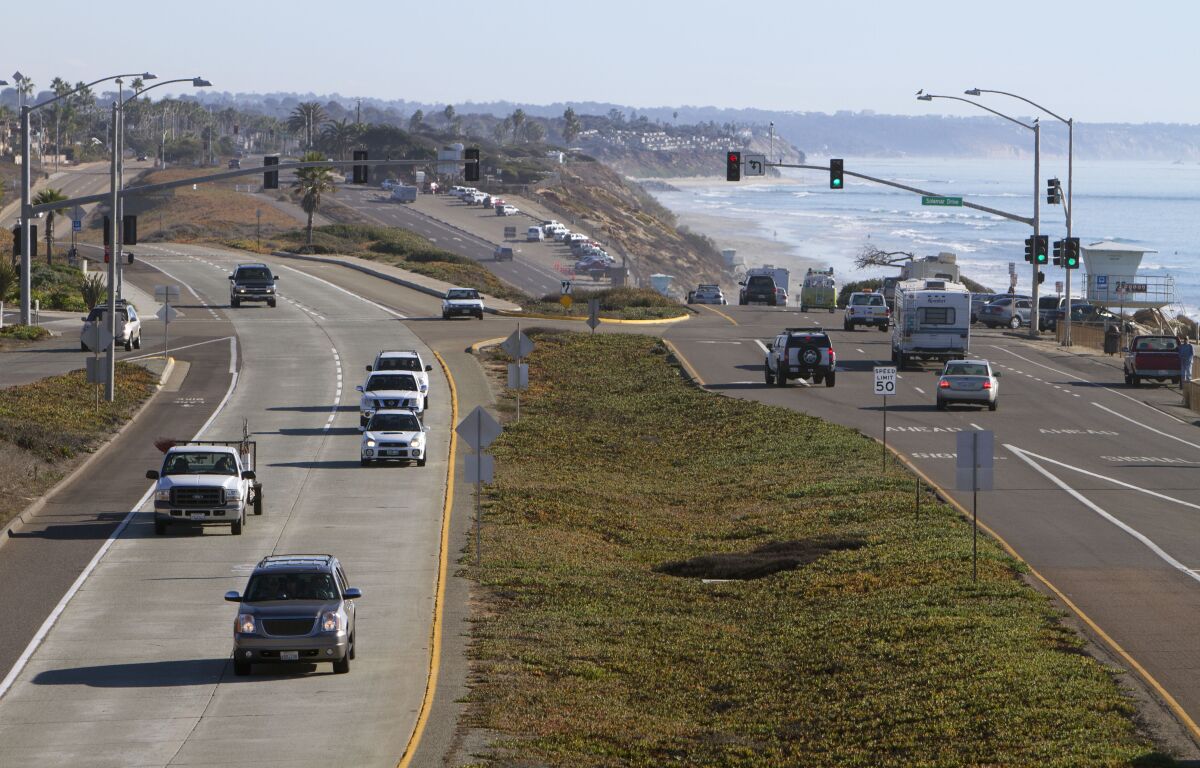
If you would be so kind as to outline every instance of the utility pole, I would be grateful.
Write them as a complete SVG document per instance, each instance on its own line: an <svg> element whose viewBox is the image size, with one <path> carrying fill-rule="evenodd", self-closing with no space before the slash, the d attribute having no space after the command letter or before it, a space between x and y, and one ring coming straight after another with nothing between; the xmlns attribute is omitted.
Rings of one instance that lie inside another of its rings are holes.
<svg viewBox="0 0 1200 768"><path fill-rule="evenodd" d="M31 321L31 225L29 212L31 191L31 173L30 106L24 102L23 92L19 89L22 95L21 112L22 147L21 180L22 186L20 228L21 260L20 287L20 323L28 326Z"/></svg>
<svg viewBox="0 0 1200 768"><path fill-rule="evenodd" d="M123 187L123 157L124 137L123 114L123 80L119 78L115 80L118 87L118 98L117 103L114 144L116 155L116 176L117 194L114 199L116 204L113 210L113 230L114 238L117 244L112 253L111 262L114 266L117 280L117 298L123 298L123 270L119 260L121 256L123 235L124 205L123 197L119 194Z"/></svg>
<svg viewBox="0 0 1200 768"><path fill-rule="evenodd" d="M1073 209L1072 192L1073 186L1072 182L1073 170L1073 118L1067 120L1068 130L1068 177L1066 223L1066 231L1068 243L1072 236L1072 219ZM1065 281L1066 301L1064 315L1064 330L1062 340L1063 346L1072 346L1072 321L1071 317L1072 299L1072 290L1071 286L1073 269L1066 269Z"/></svg>
<svg viewBox="0 0 1200 768"><path fill-rule="evenodd" d="M105 398L107 402L113 402L115 398L115 371L116 301L115 287L119 224L115 220L110 227L110 237L107 245L110 249L110 257L108 261L108 275L107 318L110 341L106 351L105 372ZM110 168L111 203L110 210L115 214L118 209L119 188L118 183L118 166L117 157L115 151L111 157ZM113 148L117 146L116 134L119 129L119 101L112 106Z"/></svg>

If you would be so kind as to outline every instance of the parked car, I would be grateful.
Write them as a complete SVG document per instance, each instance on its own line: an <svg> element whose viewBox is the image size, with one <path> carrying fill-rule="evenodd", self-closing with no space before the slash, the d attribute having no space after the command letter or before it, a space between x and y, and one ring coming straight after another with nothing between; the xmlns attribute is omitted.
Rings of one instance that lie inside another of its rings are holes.
<svg viewBox="0 0 1200 768"><path fill-rule="evenodd" d="M1143 379L1151 378L1161 382L1179 383L1182 374L1178 341L1175 336L1163 335L1142 335L1134 337L1125 355L1123 369L1126 384L1139 387Z"/></svg>
<svg viewBox="0 0 1200 768"><path fill-rule="evenodd" d="M789 298L786 290L783 287L776 285L776 305L781 306L786 306Z"/></svg>
<svg viewBox="0 0 1200 768"><path fill-rule="evenodd" d="M978 313L981 308L987 304L1007 294L983 293L973 293L971 296L971 324L978 322Z"/></svg>
<svg viewBox="0 0 1200 768"><path fill-rule="evenodd" d="M936 406L938 410L945 410L950 403L960 403L986 405L991 412L997 410L997 403L1000 372L994 371L989 361L981 359L948 360L939 378L936 393Z"/></svg>
<svg viewBox="0 0 1200 768"><path fill-rule="evenodd" d="M391 178L383 180L381 184L381 188L386 191L390 191L393 187L398 186L402 183L395 179L389 179Z"/></svg>
<svg viewBox="0 0 1200 768"><path fill-rule="evenodd" d="M250 675L253 664L332 662L334 673L347 674L356 650L355 601L362 596L361 590L349 586L342 565L331 555L281 555L266 556L256 565L242 594L235 591L225 592L224 599L239 605L233 628L233 663L235 676Z"/></svg>
<svg viewBox="0 0 1200 768"><path fill-rule="evenodd" d="M1102 307L1086 303L1073 303L1071 310L1071 321L1073 325L1106 326L1114 325L1119 328L1123 325L1121 318L1116 314ZM1064 315L1064 311L1060 309L1056 321L1061 321Z"/></svg>
<svg viewBox="0 0 1200 768"><path fill-rule="evenodd" d="M1009 296L1003 296L983 306L978 313L978 320L989 328L1004 326L1015 329L1031 323L1032 307L1032 298Z"/></svg>
<svg viewBox="0 0 1200 768"><path fill-rule="evenodd" d="M228 160L228 169L241 169L241 163L240 159L234 159Z"/></svg>

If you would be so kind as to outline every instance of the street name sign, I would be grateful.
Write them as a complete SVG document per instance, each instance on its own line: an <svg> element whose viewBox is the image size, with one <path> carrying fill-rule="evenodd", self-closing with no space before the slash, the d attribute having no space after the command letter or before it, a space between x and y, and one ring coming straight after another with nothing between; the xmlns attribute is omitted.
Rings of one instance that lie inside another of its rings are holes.
<svg viewBox="0 0 1200 768"><path fill-rule="evenodd" d="M962 207L962 198L951 196L922 196L922 205L931 206Z"/></svg>
<svg viewBox="0 0 1200 768"><path fill-rule="evenodd" d="M881 366L874 368L874 393L883 396L895 396L896 390L897 368L893 366Z"/></svg>

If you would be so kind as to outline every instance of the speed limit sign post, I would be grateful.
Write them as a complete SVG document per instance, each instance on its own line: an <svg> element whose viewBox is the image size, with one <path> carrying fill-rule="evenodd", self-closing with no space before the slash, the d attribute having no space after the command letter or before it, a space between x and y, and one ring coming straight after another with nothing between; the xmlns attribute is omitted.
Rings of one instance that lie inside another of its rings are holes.
<svg viewBox="0 0 1200 768"><path fill-rule="evenodd" d="M896 395L897 368L893 366L878 366L874 369L874 393L883 397L883 467L885 472L887 467L887 450L886 431L887 398Z"/></svg>

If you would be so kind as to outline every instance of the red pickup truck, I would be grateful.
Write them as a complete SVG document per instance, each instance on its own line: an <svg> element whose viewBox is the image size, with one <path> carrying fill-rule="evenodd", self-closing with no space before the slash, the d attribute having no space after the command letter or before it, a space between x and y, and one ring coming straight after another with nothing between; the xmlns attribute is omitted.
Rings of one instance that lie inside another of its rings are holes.
<svg viewBox="0 0 1200 768"><path fill-rule="evenodd" d="M1124 375L1126 384L1138 387L1143 379L1154 379L1160 382L1169 381L1178 384L1180 380L1181 370L1177 339L1173 336L1161 335L1135 336L1126 352L1124 363Z"/></svg>

